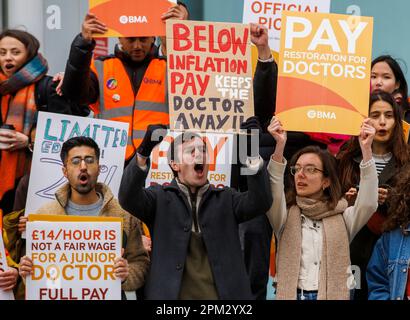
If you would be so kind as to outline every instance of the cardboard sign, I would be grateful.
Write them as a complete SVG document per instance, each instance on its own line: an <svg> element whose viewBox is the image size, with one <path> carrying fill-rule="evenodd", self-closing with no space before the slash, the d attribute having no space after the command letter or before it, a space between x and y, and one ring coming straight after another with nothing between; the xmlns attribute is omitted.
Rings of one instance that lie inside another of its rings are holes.
<svg viewBox="0 0 410 320"><path fill-rule="evenodd" d="M157 36L165 36L165 23L161 19L161 15L166 12L171 7L176 4L176 0L152 0L148 1L144 0L89 0L89 6L90 12L95 14L109 29L107 33L99 35L97 37L134 37Z"/></svg>
<svg viewBox="0 0 410 320"><path fill-rule="evenodd" d="M7 262L4 244L2 236L2 229L0 229L0 273L7 271L9 268ZM14 295L12 290L6 291L0 289L0 300L14 300Z"/></svg>
<svg viewBox="0 0 410 320"><path fill-rule="evenodd" d="M269 35L269 47L277 54L279 53L280 41L280 32L282 24L282 12L285 11L308 12L314 12L329 13L330 7L330 0L279 0L275 1L271 0L244 0L243 23L255 23L263 25L268 29Z"/></svg>
<svg viewBox="0 0 410 320"><path fill-rule="evenodd" d="M82 217L66 216L62 217L50 215L39 216L40 221L36 221L36 215L30 215L30 220L27 224L27 238L26 247L27 255L33 260L33 274L26 279L26 300L121 300L121 280L115 278L113 265L116 258L121 256L121 239L122 235L121 218L90 217ZM46 218L50 221L42 221Z"/></svg>
<svg viewBox="0 0 410 320"><path fill-rule="evenodd" d="M221 132L238 132L241 123L254 114L253 105L253 94L250 40L250 31L249 26L235 23L219 23L194 21L184 22L176 20L167 20L168 81L170 124L171 130L182 130L193 129L202 131Z"/></svg>
<svg viewBox="0 0 410 320"><path fill-rule="evenodd" d="M38 118L37 128L28 193L25 214L35 213L42 205L51 200L55 199L54 193L67 181L62 172L62 162L60 158L60 152L63 143L70 138L80 136L84 136L94 138L100 149L100 172L98 181L107 184L112 191L115 197L117 197L123 171L125 154L128 138L128 123L65 115L59 114L40 112Z"/></svg>
<svg viewBox="0 0 410 320"><path fill-rule="evenodd" d="M362 17L331 14L284 12L282 17L283 21L279 66L278 90L276 111L286 130L292 131L319 132L353 135L359 134L361 123L368 114L368 107L373 26L373 19L369 17Z"/></svg>
<svg viewBox="0 0 410 320"><path fill-rule="evenodd" d="M221 187L230 186L231 175L233 140L233 134L209 134L203 135L206 142L209 167L208 182L216 187ZM168 152L170 145L175 137L181 133L175 132L168 132L168 135L164 139L153 151L150 158L151 166L146 181L146 188L154 184L167 185L173 180L173 174L168 164Z"/></svg>

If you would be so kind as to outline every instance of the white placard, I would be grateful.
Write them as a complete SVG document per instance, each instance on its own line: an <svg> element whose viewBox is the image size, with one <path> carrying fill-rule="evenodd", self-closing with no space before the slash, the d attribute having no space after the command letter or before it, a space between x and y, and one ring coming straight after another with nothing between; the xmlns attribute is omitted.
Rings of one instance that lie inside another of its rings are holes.
<svg viewBox="0 0 410 320"><path fill-rule="evenodd" d="M271 49L276 52L279 52L280 46L280 36L282 11L316 12L329 13L331 2L330 0L279 0L275 1L271 0L244 0L243 23L256 23L261 24L267 27L269 31L269 45Z"/></svg>
<svg viewBox="0 0 410 320"><path fill-rule="evenodd" d="M101 168L98 181L107 184L112 191L115 197L117 197L123 171L125 154L128 138L128 123L50 113L39 112L36 135L25 214L35 213L43 205L51 200L55 199L54 195L58 188L67 182L62 172L62 163L60 157L61 148L63 143L70 138L77 136L87 136L93 138L99 146L101 151L100 160L100 166Z"/></svg>
<svg viewBox="0 0 410 320"><path fill-rule="evenodd" d="M121 222L87 222L79 221L67 222L55 221L51 222L45 221L27 222L27 233L26 252L33 262L33 274L26 279L26 300L121 300L121 279L115 279L113 266L115 258L121 255Z"/></svg>

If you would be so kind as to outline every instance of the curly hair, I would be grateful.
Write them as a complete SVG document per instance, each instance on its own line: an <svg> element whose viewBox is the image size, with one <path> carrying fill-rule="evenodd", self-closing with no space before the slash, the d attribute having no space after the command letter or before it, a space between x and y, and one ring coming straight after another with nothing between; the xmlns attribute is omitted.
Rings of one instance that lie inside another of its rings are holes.
<svg viewBox="0 0 410 320"><path fill-rule="evenodd" d="M390 196L387 201L389 209L388 210L388 217L383 226L383 231L389 231L393 230L397 228L401 228L402 232L406 235L405 229L410 222L410 164L406 164L400 171L398 175L398 179L396 185L391 191Z"/></svg>

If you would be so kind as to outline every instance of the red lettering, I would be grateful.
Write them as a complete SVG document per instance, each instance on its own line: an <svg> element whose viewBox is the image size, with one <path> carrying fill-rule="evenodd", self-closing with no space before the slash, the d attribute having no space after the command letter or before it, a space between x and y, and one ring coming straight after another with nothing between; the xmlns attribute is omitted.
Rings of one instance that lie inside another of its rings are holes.
<svg viewBox="0 0 410 320"><path fill-rule="evenodd" d="M215 44L214 30L214 26L210 25L209 28L210 32L209 45L209 52L213 53L217 53L221 52L219 50L215 48L216 42Z"/></svg>
<svg viewBox="0 0 410 320"><path fill-rule="evenodd" d="M188 38L190 31L188 27L186 25L177 23L173 25L173 33L174 37L173 42L173 46L174 50L179 51L184 51L189 50L192 46L192 42ZM180 43L182 42L185 41L185 46Z"/></svg>
<svg viewBox="0 0 410 320"><path fill-rule="evenodd" d="M186 78L184 86L182 90L182 94L185 95L186 95L189 87L191 87L193 96L194 95L197 95L197 91L196 87L195 78L193 73L187 73L186 76ZM197 76L199 76L198 74Z"/></svg>
<svg viewBox="0 0 410 320"><path fill-rule="evenodd" d="M255 13L260 13L262 9L262 4L258 1L256 1L252 3L251 8L252 12ZM255 7L258 6L257 8Z"/></svg>
<svg viewBox="0 0 410 320"><path fill-rule="evenodd" d="M183 83L184 81L184 77L182 73L178 72L171 72L171 93L174 94L176 93L176 86Z"/></svg>
<svg viewBox="0 0 410 320"><path fill-rule="evenodd" d="M244 34L242 40L240 37L236 38L236 32L235 28L232 27L231 30L233 44L233 48L232 50L233 54L236 54L239 47L239 49L244 56L246 53L247 45L249 34L249 29L247 28L244 29Z"/></svg>
<svg viewBox="0 0 410 320"><path fill-rule="evenodd" d="M206 50L206 48L199 46L201 45L201 41L206 42L207 38L206 36L200 35L200 32L206 30L206 27L204 26L195 26L194 29L194 50L196 51L205 52Z"/></svg>
<svg viewBox="0 0 410 320"><path fill-rule="evenodd" d="M231 35L228 29L224 29L219 32L218 37L219 49L220 47L221 52L226 52L230 50L231 46L232 38L231 40ZM225 38L227 39L224 39Z"/></svg>

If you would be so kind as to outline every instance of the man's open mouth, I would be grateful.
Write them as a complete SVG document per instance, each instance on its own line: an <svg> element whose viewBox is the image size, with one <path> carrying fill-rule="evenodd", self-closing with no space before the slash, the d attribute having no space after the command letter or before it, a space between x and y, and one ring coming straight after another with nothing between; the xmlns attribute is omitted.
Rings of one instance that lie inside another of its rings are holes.
<svg viewBox="0 0 410 320"><path fill-rule="evenodd" d="M202 174L203 174L204 169L204 165L202 164L195 164L194 169L196 173L201 175Z"/></svg>
<svg viewBox="0 0 410 320"><path fill-rule="evenodd" d="M83 173L85 174L80 174L79 179L81 184L86 184L88 181L88 174L87 174Z"/></svg>

